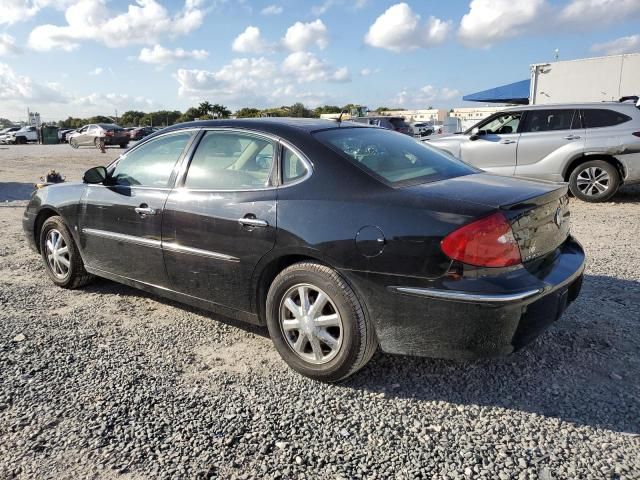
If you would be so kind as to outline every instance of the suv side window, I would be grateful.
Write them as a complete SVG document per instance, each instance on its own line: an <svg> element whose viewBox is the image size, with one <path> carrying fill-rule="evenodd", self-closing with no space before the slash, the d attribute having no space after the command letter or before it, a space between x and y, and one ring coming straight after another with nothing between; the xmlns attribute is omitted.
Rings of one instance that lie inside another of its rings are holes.
<svg viewBox="0 0 640 480"><path fill-rule="evenodd" d="M194 134L193 132L180 132L156 138L127 153L120 158L111 174L114 183L118 185L133 186L146 186L160 188L167 187L173 168Z"/></svg>
<svg viewBox="0 0 640 480"><path fill-rule="evenodd" d="M282 181L284 185L304 177L308 172L308 168L298 155L294 153L291 149L283 146L282 165Z"/></svg>
<svg viewBox="0 0 640 480"><path fill-rule="evenodd" d="M561 130L568 130L572 128L579 128L579 119L577 118L576 111L572 109L542 110L534 109L527 112L521 132L539 132Z"/></svg>
<svg viewBox="0 0 640 480"><path fill-rule="evenodd" d="M478 131L484 131L488 134L504 134L517 133L519 124L522 116L522 112L509 112L497 116L490 120L486 123L478 127Z"/></svg>
<svg viewBox="0 0 640 480"><path fill-rule="evenodd" d="M274 143L270 140L253 134L231 132L209 131L204 135L197 148L190 163L184 185L186 188L216 190L240 190L265 188L271 185L271 175L275 150Z"/></svg>
<svg viewBox="0 0 640 480"><path fill-rule="evenodd" d="M604 109L583 109L582 112L583 120L585 128L595 128L613 126L629 121L631 118L623 114L616 111Z"/></svg>

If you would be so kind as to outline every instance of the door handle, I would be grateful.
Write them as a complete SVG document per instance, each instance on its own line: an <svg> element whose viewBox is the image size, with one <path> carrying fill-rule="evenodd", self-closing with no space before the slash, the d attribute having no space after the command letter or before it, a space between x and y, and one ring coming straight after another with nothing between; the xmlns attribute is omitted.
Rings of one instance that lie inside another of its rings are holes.
<svg viewBox="0 0 640 480"><path fill-rule="evenodd" d="M499 142L501 144L512 144L517 142L514 140L508 139L504 139Z"/></svg>
<svg viewBox="0 0 640 480"><path fill-rule="evenodd" d="M566 135L568 136L563 137L568 140L576 140L581 138L580 136L576 135Z"/></svg>
<svg viewBox="0 0 640 480"><path fill-rule="evenodd" d="M261 219L244 217L237 220L241 225L251 227L261 227L263 228L268 226L268 222L264 220Z"/></svg>
<svg viewBox="0 0 640 480"><path fill-rule="evenodd" d="M158 212L154 209L149 207L145 204L141 204L140 206L135 208L135 212L141 216L154 215Z"/></svg>

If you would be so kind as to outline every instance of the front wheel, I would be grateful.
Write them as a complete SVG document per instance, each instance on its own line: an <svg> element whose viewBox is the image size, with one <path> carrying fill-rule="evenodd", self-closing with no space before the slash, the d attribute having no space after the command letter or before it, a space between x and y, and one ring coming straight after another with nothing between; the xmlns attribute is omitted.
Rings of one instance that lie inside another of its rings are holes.
<svg viewBox="0 0 640 480"><path fill-rule="evenodd" d="M44 221L40 234L40 251L47 273L53 282L60 287L72 289L80 287L86 284L92 279L92 275L85 270L83 262L77 247L69 230L61 217L53 216Z"/></svg>
<svg viewBox="0 0 640 480"><path fill-rule="evenodd" d="M569 188L574 196L584 201L591 202L602 202L611 198L618 190L620 183L620 176L618 171L614 166L607 162L602 160L594 160L578 165L572 172L569 179Z"/></svg>
<svg viewBox="0 0 640 480"><path fill-rule="evenodd" d="M78 144L77 140L72 138L72 139L69 140L69 143L72 148L77 149L79 145Z"/></svg>
<svg viewBox="0 0 640 480"><path fill-rule="evenodd" d="M354 291L335 270L315 262L301 262L286 268L274 280L268 292L266 310L269 333L278 352L291 368L304 375L320 381L335 382L348 377L364 366L370 359L378 346L374 331Z"/></svg>

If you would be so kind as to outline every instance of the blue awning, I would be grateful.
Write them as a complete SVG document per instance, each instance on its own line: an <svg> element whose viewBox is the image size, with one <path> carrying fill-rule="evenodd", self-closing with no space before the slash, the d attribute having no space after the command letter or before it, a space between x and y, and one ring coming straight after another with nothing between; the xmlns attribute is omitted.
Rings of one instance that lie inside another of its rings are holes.
<svg viewBox="0 0 640 480"><path fill-rule="evenodd" d="M480 92L463 96L463 100L488 103L502 103L525 104L529 104L530 84L530 80L528 79L497 87Z"/></svg>

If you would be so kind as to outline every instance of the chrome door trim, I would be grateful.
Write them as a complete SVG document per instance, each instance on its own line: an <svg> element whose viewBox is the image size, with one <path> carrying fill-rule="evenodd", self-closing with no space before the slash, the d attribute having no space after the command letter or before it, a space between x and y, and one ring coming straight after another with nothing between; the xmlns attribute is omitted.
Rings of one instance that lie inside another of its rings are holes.
<svg viewBox="0 0 640 480"><path fill-rule="evenodd" d="M174 252L181 253L200 256L220 260L231 262L239 262L238 258L228 255L216 252L190 247L185 246L174 243L168 242L162 242L162 248Z"/></svg>
<svg viewBox="0 0 640 480"><path fill-rule="evenodd" d="M143 237L135 236L114 232L89 228L83 228L82 231L85 234L117 241L121 241L138 245L151 247L154 248L161 248L162 244L160 240L151 239Z"/></svg>
<svg viewBox="0 0 640 480"><path fill-rule="evenodd" d="M441 300L476 303L508 303L521 301L540 294L543 290L541 289L533 289L515 293L499 294L490 294L470 293L458 291L452 291L436 289L406 287L393 286L388 288L397 293Z"/></svg>
<svg viewBox="0 0 640 480"><path fill-rule="evenodd" d="M267 221L261 219L251 218L244 218L244 217L238 219L238 223L245 226L254 227L266 227L269 225Z"/></svg>

